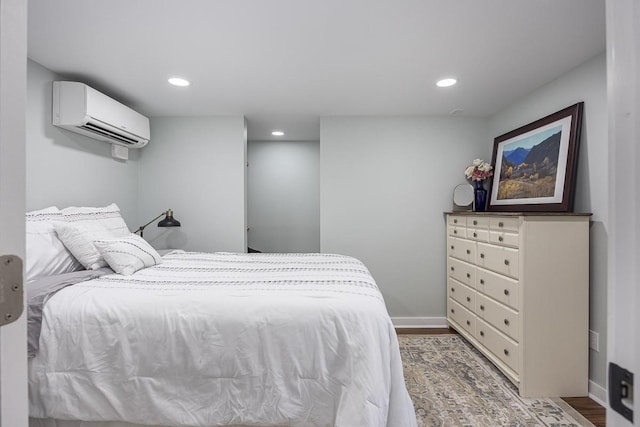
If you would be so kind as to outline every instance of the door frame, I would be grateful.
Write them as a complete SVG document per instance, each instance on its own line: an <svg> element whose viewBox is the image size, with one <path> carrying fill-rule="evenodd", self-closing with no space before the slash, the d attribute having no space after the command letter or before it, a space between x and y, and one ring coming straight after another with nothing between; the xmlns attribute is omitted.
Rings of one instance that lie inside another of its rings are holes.
<svg viewBox="0 0 640 427"><path fill-rule="evenodd" d="M640 343L637 326L640 321L637 310L640 305L640 295L638 266L640 239L640 198L640 175L636 167L640 161L640 151L637 146L640 135L640 80L637 75L640 70L640 42L640 6L636 0L606 0L607 51L607 82L609 141L609 212L610 216L608 270L608 363L614 363L630 371L635 375L633 412L636 425L640 416L640 389L637 378L640 374ZM619 427L634 425L612 409L608 402L606 422L608 426Z"/></svg>
<svg viewBox="0 0 640 427"><path fill-rule="evenodd" d="M25 258L25 143L27 55L27 2L23 0L0 0L0 219L0 255L10 254ZM15 321L0 328L0 426L26 427L28 423L27 339L26 314L24 309L22 315Z"/></svg>

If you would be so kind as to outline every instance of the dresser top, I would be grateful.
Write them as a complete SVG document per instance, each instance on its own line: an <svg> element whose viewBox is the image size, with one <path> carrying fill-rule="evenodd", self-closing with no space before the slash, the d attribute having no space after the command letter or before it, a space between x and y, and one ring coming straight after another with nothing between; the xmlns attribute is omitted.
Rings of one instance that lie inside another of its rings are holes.
<svg viewBox="0 0 640 427"><path fill-rule="evenodd" d="M448 211L444 214L459 215L489 216L592 216L592 213L568 212L508 212L490 211L492 212L484 211Z"/></svg>

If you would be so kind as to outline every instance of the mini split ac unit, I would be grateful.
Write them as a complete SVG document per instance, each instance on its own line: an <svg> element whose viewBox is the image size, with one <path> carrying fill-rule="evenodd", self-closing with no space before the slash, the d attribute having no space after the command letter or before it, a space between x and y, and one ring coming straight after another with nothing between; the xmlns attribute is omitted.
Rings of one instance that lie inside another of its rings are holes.
<svg viewBox="0 0 640 427"><path fill-rule="evenodd" d="M53 125L99 140L131 148L140 148L145 146L150 138L150 131L148 118L113 99L80 82L56 81L53 84Z"/></svg>

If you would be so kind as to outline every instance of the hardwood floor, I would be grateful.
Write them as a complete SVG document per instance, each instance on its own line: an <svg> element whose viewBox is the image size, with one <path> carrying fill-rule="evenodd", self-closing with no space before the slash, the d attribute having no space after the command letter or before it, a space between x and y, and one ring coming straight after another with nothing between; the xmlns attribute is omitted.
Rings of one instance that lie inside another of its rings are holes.
<svg viewBox="0 0 640 427"><path fill-rule="evenodd" d="M589 397L563 397L562 399L597 427L606 427L606 409L600 405ZM457 334L455 330L451 328L396 328L397 334Z"/></svg>
<svg viewBox="0 0 640 427"><path fill-rule="evenodd" d="M588 397L563 397L562 399L575 409L597 427L606 427L606 409Z"/></svg>

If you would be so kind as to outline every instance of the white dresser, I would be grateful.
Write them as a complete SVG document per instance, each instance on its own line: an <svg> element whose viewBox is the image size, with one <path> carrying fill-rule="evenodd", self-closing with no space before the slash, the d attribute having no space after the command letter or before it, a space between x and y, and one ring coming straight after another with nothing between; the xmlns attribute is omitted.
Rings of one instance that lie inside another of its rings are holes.
<svg viewBox="0 0 640 427"><path fill-rule="evenodd" d="M589 263L589 214L453 212L446 214L447 230L447 317L449 324L467 339L500 369L519 389L520 395L524 397L586 396L588 392Z"/></svg>

